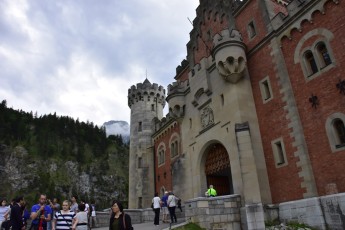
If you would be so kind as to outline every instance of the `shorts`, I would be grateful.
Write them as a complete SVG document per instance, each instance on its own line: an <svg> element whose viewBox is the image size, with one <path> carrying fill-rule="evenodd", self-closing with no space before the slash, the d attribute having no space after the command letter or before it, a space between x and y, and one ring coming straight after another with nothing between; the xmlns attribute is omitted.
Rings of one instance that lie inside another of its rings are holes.
<svg viewBox="0 0 345 230"><path fill-rule="evenodd" d="M168 207L162 207L162 214L164 215L169 214Z"/></svg>

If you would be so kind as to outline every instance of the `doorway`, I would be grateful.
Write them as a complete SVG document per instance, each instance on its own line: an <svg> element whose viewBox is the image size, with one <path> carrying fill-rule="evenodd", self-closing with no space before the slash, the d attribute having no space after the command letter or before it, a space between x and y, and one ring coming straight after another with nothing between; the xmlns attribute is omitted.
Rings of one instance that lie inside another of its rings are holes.
<svg viewBox="0 0 345 230"><path fill-rule="evenodd" d="M213 185L217 192L217 196L228 195L233 194L233 188L232 177L231 173L230 162L228 154L225 148L222 144L216 143L208 147L206 150L205 175L206 173L207 188L209 185Z"/></svg>

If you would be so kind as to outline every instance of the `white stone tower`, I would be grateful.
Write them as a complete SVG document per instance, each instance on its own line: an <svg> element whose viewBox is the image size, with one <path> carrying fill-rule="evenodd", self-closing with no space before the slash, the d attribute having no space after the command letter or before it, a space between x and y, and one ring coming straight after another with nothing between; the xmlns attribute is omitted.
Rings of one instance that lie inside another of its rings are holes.
<svg viewBox="0 0 345 230"><path fill-rule="evenodd" d="M129 180L129 209L149 208L155 191L154 184L154 151L152 139L152 135L154 131L153 122L154 118L163 119L163 109L165 105L165 90L163 87L156 84L151 84L147 79L142 83L138 83L137 86L132 86L128 91L128 105L131 109L130 132Z"/></svg>

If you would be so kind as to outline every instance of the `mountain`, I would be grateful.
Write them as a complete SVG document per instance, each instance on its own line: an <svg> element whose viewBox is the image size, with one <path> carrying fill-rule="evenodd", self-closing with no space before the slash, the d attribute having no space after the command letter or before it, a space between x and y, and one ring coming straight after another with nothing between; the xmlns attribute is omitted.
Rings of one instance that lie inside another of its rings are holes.
<svg viewBox="0 0 345 230"><path fill-rule="evenodd" d="M54 114L43 115L39 117L21 110L16 110L7 107L5 99L0 104L0 197L10 200L19 195L24 195L29 205L37 202L38 194L45 193L51 198L55 197L61 200L68 199L73 195L90 201L95 200L98 209L108 208L114 198L120 200L126 205L128 197L128 182L129 146L125 143L120 135L111 135L107 137L104 127L100 128L89 122L85 123L69 117L61 117Z"/></svg>
<svg viewBox="0 0 345 230"><path fill-rule="evenodd" d="M107 136L112 135L121 135L124 141L124 142L128 143L130 135L130 129L129 124L125 121L120 121L110 120L112 121L105 122L103 125L104 128L105 126L106 134Z"/></svg>

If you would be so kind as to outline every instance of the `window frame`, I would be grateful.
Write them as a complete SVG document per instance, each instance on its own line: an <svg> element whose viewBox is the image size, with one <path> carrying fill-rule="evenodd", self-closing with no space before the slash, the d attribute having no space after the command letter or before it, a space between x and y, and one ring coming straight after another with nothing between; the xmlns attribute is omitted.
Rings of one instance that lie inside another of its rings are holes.
<svg viewBox="0 0 345 230"><path fill-rule="evenodd" d="M276 139L271 141L271 144L274 158L275 166L276 168L280 168L288 165L288 161L286 155L285 145L282 137ZM281 146L281 152L279 151L277 143ZM281 158L283 158L284 162L281 162Z"/></svg>
<svg viewBox="0 0 345 230"><path fill-rule="evenodd" d="M334 121L339 120L341 120L345 126L345 114L338 112L330 115L327 119L325 123L325 126L326 132L331 150L332 152L333 153L345 150L345 145L337 147L338 144L337 141L339 138L337 136L337 132L334 127Z"/></svg>
<svg viewBox="0 0 345 230"><path fill-rule="evenodd" d="M273 93L271 85L269 76L266 76L266 77L262 79L259 83L260 90L262 98L262 100L264 104L272 100L273 98ZM264 83L266 82L267 84L267 88L269 92L270 96L271 97L267 97L266 92L267 91Z"/></svg>

